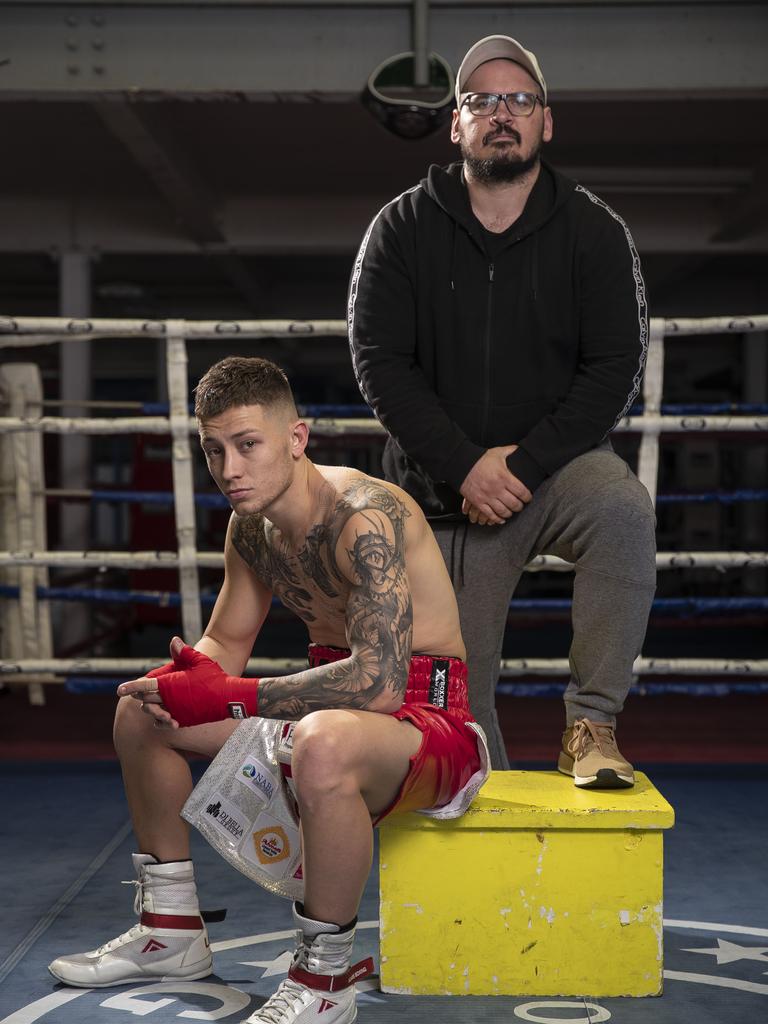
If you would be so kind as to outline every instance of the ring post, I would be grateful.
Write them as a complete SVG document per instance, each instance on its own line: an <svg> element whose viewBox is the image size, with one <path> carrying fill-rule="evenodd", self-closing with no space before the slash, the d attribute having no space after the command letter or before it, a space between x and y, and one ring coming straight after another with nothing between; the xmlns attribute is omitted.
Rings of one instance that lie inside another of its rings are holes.
<svg viewBox="0 0 768 1024"><path fill-rule="evenodd" d="M659 417L661 408L664 373L664 321L651 319L650 324L650 336L643 387L644 409L641 421L643 429L638 458L638 478L648 491L655 507L658 481L659 432L647 429L646 416Z"/></svg>
<svg viewBox="0 0 768 1024"><path fill-rule="evenodd" d="M32 429L6 437L0 460L0 479L11 488L11 493L1 499L3 511L0 526L4 543L12 550L30 552L45 550L47 546L44 488L42 438L40 433ZM2 631L4 657L52 657L50 608L47 601L37 601L37 586L47 587L49 583L48 567L20 566L0 572L0 579L19 586L18 606L3 600ZM15 363L0 367L0 391L6 398L10 415L26 421L38 418L42 411L42 383L39 367L31 363ZM44 705L44 692L40 681L29 684L29 703Z"/></svg>
<svg viewBox="0 0 768 1024"><path fill-rule="evenodd" d="M172 442L172 465L175 502L174 506L179 560L179 575L182 611L182 629L185 642L195 644L202 634L202 625L199 582L197 562L194 489L188 405L188 364L184 321L172 320L167 323L166 349L167 353L167 376Z"/></svg>

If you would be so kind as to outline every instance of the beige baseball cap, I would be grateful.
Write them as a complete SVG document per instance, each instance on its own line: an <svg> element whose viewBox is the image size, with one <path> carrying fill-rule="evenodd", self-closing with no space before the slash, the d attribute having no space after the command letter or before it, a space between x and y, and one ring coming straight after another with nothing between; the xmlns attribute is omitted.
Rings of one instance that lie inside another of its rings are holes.
<svg viewBox="0 0 768 1024"><path fill-rule="evenodd" d="M539 84L542 90L544 103L547 103L547 87L536 57L534 53L526 49L517 40L505 35L491 35L478 40L467 52L462 61L456 76L455 94L457 107L459 106L461 93L466 92L465 84L476 69L485 62L500 58L512 60L522 66Z"/></svg>

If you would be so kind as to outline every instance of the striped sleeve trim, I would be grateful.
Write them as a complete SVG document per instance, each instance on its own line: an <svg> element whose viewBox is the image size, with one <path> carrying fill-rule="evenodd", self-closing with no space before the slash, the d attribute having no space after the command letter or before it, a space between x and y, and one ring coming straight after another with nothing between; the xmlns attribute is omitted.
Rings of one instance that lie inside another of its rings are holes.
<svg viewBox="0 0 768 1024"><path fill-rule="evenodd" d="M607 431L605 436L612 431L627 414L640 391L649 344L648 325L648 313L645 284L642 276L639 255L626 222L602 200L581 185L577 185L575 191L583 193L591 202L605 210L623 229L632 260L632 264L638 315L638 329L641 346L641 350L638 367L633 379L632 386L625 405L617 417L612 427Z"/></svg>
<svg viewBox="0 0 768 1024"><path fill-rule="evenodd" d="M404 196L412 193L422 188L421 183L406 190L383 206L370 222L363 238L355 260L348 299L347 314L348 339L354 373L360 390L366 402L373 408L372 402L364 387L358 367L353 343L354 331L355 309L358 288L362 273L363 264L368 244L373 230L378 220L388 208L398 203Z"/></svg>

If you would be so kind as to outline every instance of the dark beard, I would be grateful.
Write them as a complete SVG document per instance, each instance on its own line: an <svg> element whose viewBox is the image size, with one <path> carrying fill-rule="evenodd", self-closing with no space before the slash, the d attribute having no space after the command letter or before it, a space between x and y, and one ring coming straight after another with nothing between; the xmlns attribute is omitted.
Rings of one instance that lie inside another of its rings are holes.
<svg viewBox="0 0 768 1024"><path fill-rule="evenodd" d="M502 155L483 159L464 154L464 162L472 177L476 182L484 184L499 184L512 182L527 174L538 164L540 156L540 149L536 148L525 160L519 157Z"/></svg>
<svg viewBox="0 0 768 1024"><path fill-rule="evenodd" d="M510 183L529 173L539 162L541 150L541 144L535 146L528 157L524 158L514 154L502 153L486 158L480 158L472 156L462 141L461 150L465 165L474 181L487 185ZM521 140L519 135L516 132L512 133L519 145ZM491 133L486 139L496 134L502 135L502 133Z"/></svg>

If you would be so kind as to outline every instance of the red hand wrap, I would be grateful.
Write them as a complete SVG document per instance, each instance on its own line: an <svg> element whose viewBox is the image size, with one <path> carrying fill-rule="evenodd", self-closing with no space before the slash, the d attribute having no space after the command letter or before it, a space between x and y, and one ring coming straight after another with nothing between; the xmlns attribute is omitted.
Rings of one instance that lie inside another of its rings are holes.
<svg viewBox="0 0 768 1024"><path fill-rule="evenodd" d="M146 673L146 677L156 678L177 670L177 667L173 661Z"/></svg>
<svg viewBox="0 0 768 1024"><path fill-rule="evenodd" d="M180 726L191 726L233 718L248 718L258 714L258 679L228 676L213 659L185 645L175 658L172 666L166 665L147 674L158 679L159 693L163 704Z"/></svg>

